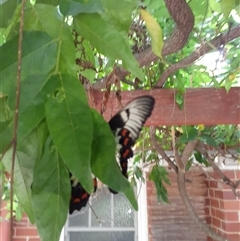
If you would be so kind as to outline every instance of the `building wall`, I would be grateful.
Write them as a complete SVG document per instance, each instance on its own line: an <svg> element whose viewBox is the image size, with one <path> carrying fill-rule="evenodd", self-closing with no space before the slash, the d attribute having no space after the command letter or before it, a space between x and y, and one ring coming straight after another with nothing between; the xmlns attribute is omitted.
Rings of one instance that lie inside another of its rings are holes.
<svg viewBox="0 0 240 241"><path fill-rule="evenodd" d="M232 241L240 241L240 197L238 200L230 188L220 180L219 176L215 172L210 172L207 179L208 195L206 201L206 211L208 224L209 224L219 233L225 237ZM235 182L240 179L240 170L227 170L222 172L231 180ZM237 190L240 194L240 184ZM208 241L212 241L214 240L208 237Z"/></svg>
<svg viewBox="0 0 240 241"><path fill-rule="evenodd" d="M151 181L147 183L147 187L148 213L149 235L149 241L176 241L180 240L189 241L207 241L207 235L203 231L199 230L199 227L189 217L185 207L179 194L176 175L174 171L169 171L169 178L171 183L170 187L166 184L170 204L158 203L156 195L156 190L154 185ZM186 189L192 203L196 212L202 221L206 222L205 205L205 197L207 193L207 187L205 181L205 175L199 169L187 173L186 177L188 181L186 183Z"/></svg>
<svg viewBox="0 0 240 241"><path fill-rule="evenodd" d="M188 194L200 218L212 226L217 231L232 241L240 241L240 198L238 201L229 187L221 182L215 181L214 179L220 180L216 173L212 172L203 173L198 171L192 171L187 175L188 181L186 184ZM196 240L201 241L213 241L195 225L193 221L189 218L179 195L177 185L175 173L171 172L170 173L171 186L167 187L171 205L165 204L159 204L156 197L156 191L153 182L147 182L148 223L149 241L176 241L181 240L188 241L192 241ZM36 228L31 224L25 215L20 222L14 221L14 237L13 241L40 241ZM223 173L233 180L240 180L240 170L228 170ZM0 223L0 241L7 241L3 235L7 232L8 228L6 228L8 222ZM240 186L238 190L240 193Z"/></svg>

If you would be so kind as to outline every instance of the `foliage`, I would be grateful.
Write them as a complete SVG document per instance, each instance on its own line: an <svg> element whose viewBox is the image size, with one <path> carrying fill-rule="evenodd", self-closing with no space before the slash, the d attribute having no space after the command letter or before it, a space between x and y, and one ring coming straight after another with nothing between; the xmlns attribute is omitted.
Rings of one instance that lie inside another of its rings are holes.
<svg viewBox="0 0 240 241"><path fill-rule="evenodd" d="M161 53L164 41L171 35L175 25L165 6L164 1L154 0L146 0L141 2L134 0L119 1L45 0L27 1L24 13L24 27L22 47L18 43L22 1L8 0L0 3L0 55L2 59L0 69L0 152L3 156L2 161L7 172L11 173L12 157L12 137L16 104L16 81L18 60L17 51L22 50L21 67L21 86L17 135L17 151L14 175L14 199L17 205L15 211L17 218L22 208L27 214L31 222L36 222L42 240L58 240L61 229L67 217L70 188L68 170L74 174L89 193L93 191L92 172L105 184L125 194L135 209L137 209L137 203L130 185L122 175L115 161L115 147L112 133L103 118L89 107L84 87L97 84L102 80L106 80L109 74L117 67L122 67L130 73L110 87L111 90L122 90L147 89L154 87L164 71L171 65L177 63L190 54L203 42L209 42L220 33L231 29L237 23L231 12L235 9L239 15L239 5L237 1L193 0L188 2L195 16L195 25L187 45L180 51L164 57ZM239 80L239 62L237 57L240 53L239 42L233 41L217 49L212 49L218 54L214 62L216 68L224 60L226 64L220 72L199 62L178 70L164 82L164 88L177 88L176 102L181 107L184 102L183 94L188 87L224 86L227 90ZM240 139L234 126L204 127L202 131L197 126L192 127L177 127L181 134L177 140L180 151L188 141L197 138L204 143L216 147L223 145L233 145ZM136 156L133 173L137 179L142 179L142 168L138 166L141 159L145 165L158 161L149 178L156 183L159 200L168 201L164 182L169 183L165 169L160 167L157 153L151 150L148 131L144 131L136 147L138 151L144 147ZM135 56L150 46L159 59L140 68ZM165 149L171 148L171 139L169 127L162 127L157 130L157 138ZM197 153L195 157L198 162L206 164L206 160ZM9 189L4 192L6 197Z"/></svg>

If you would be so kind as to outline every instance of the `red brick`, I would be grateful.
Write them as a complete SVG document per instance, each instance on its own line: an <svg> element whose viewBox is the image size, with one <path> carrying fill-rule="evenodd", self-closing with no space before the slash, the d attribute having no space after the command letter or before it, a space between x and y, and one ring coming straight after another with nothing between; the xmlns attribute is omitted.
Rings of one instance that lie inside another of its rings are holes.
<svg viewBox="0 0 240 241"><path fill-rule="evenodd" d="M210 212L211 216L214 217L216 216L216 209L212 206L211 205Z"/></svg>
<svg viewBox="0 0 240 241"><path fill-rule="evenodd" d="M27 238L13 238L13 241L27 241Z"/></svg>
<svg viewBox="0 0 240 241"><path fill-rule="evenodd" d="M239 233L240 231L240 223L238 222L232 223L234 222L226 222L225 225L225 231L228 232L234 232Z"/></svg>
<svg viewBox="0 0 240 241"><path fill-rule="evenodd" d="M240 170L235 170L235 180L239 180L240 178Z"/></svg>
<svg viewBox="0 0 240 241"><path fill-rule="evenodd" d="M222 191L216 190L214 190L214 197L218 199L222 199L223 197L223 195Z"/></svg>
<svg viewBox="0 0 240 241"><path fill-rule="evenodd" d="M231 200L225 200L227 201L223 201L223 208L226 210L234 210L239 211L240 207L240 201L238 200L233 200L229 201Z"/></svg>
<svg viewBox="0 0 240 241"><path fill-rule="evenodd" d="M17 228L16 230L16 234L14 235L19 236L38 236L38 233L36 228Z"/></svg>
<svg viewBox="0 0 240 241"><path fill-rule="evenodd" d="M212 207L216 207L219 208L220 207L219 204L219 200L211 198L210 201L210 203Z"/></svg>
<svg viewBox="0 0 240 241"><path fill-rule="evenodd" d="M225 212L225 220L228 221L239 221L238 212Z"/></svg>
<svg viewBox="0 0 240 241"><path fill-rule="evenodd" d="M232 241L239 241L240 239L240 234L228 234L227 233L226 238Z"/></svg>
<svg viewBox="0 0 240 241"><path fill-rule="evenodd" d="M219 228L221 227L221 222L218 218L212 217L212 225L216 227L220 227Z"/></svg>
<svg viewBox="0 0 240 241"><path fill-rule="evenodd" d="M218 182L216 181L210 181L209 184L210 188L214 188L218 189Z"/></svg>
<svg viewBox="0 0 240 241"><path fill-rule="evenodd" d="M235 179L235 171L233 170L227 170L222 173L230 179L233 180Z"/></svg>
<svg viewBox="0 0 240 241"><path fill-rule="evenodd" d="M216 209L215 216L220 219L223 220L225 219L225 215L224 211L220 210L221 209Z"/></svg>
<svg viewBox="0 0 240 241"><path fill-rule="evenodd" d="M209 216L205 218L207 224L210 225L211 225L211 216L210 218Z"/></svg>
<svg viewBox="0 0 240 241"><path fill-rule="evenodd" d="M232 191L223 191L222 195L223 193L223 199L224 199L227 200L225 199L230 200L236 200L236 197Z"/></svg>
<svg viewBox="0 0 240 241"><path fill-rule="evenodd" d="M210 196L210 197L214 197L214 190L210 189L210 194L209 192Z"/></svg>
<svg viewBox="0 0 240 241"><path fill-rule="evenodd" d="M31 238L27 241L41 241L40 238Z"/></svg>

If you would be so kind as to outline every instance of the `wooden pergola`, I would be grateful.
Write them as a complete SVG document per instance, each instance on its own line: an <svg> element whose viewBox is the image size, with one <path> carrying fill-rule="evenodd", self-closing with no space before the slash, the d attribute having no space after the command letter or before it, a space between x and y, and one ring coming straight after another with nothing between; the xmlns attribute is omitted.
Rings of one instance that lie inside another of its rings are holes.
<svg viewBox="0 0 240 241"><path fill-rule="evenodd" d="M240 124L240 87L233 87L228 91L228 94L224 88L215 89L217 88L201 88L187 89L184 98L184 108L180 110L175 101L176 90L172 89L137 90L133 91L125 91L121 92L121 103L124 105L134 98L143 95L151 95L156 99L154 110L150 118L148 118L146 125L148 126L171 125L193 125L202 124L206 125L227 124ZM121 107L118 100L117 100L115 92L111 92L106 106L106 110L103 114L104 118L108 121ZM91 106L100 112L101 106L103 99L104 92L94 90L89 93L89 101Z"/></svg>

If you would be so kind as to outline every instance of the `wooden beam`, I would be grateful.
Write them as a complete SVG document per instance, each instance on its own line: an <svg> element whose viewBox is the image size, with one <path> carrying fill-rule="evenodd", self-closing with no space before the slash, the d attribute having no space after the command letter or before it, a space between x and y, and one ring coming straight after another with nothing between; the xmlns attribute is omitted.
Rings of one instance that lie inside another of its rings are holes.
<svg viewBox="0 0 240 241"><path fill-rule="evenodd" d="M173 125L193 125L202 124L206 125L227 124L240 124L240 87L233 87L228 91L228 94L224 88L215 89L217 88L210 88L186 89L184 100L184 107L181 111L175 103L175 98L176 90L172 89L137 90L133 91L125 91L121 92L123 106L132 99L144 95L150 95L154 97L156 101L153 113L147 121L146 126ZM103 115L107 122L121 107L116 98L115 92L112 92L109 97L108 102L106 106L106 110ZM103 92L97 91L93 91L89 96L89 102L91 106L100 112L101 106L103 102Z"/></svg>

